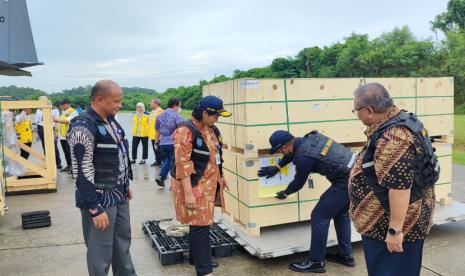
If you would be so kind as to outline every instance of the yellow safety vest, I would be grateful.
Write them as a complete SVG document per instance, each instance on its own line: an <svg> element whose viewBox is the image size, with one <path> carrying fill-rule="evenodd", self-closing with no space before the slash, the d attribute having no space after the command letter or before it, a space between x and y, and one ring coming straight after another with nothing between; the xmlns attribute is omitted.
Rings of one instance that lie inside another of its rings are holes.
<svg viewBox="0 0 465 276"><path fill-rule="evenodd" d="M140 122L140 126L139 135L137 135L137 131L139 126L139 115L138 117L135 113L133 116L133 120L134 126L133 124L132 134L133 136L142 137L148 137L149 125L149 117L148 113L144 112L140 118L141 118Z"/></svg>
<svg viewBox="0 0 465 276"><path fill-rule="evenodd" d="M155 127L156 121L156 119L160 113L161 114L164 110L160 108L156 111L152 110L150 114L149 123L149 139L151 140L155 140L156 131Z"/></svg>
<svg viewBox="0 0 465 276"><path fill-rule="evenodd" d="M32 143L33 140L32 125L31 119L26 117L24 121L19 123L16 123L16 130L18 137L19 141L23 143Z"/></svg>
<svg viewBox="0 0 465 276"><path fill-rule="evenodd" d="M74 108L70 107L66 112L62 112L59 118L61 120L68 120L68 118L75 110ZM66 136L69 126L69 124L66 124L60 123L60 133L63 138L66 138Z"/></svg>

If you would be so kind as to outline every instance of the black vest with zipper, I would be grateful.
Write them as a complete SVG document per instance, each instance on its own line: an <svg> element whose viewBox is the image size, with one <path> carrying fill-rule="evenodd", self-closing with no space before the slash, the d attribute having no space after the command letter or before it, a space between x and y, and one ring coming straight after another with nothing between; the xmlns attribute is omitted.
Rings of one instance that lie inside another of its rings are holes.
<svg viewBox="0 0 465 276"><path fill-rule="evenodd" d="M72 120L70 130L72 127L73 123L79 120L86 120L93 128L92 132L94 135L94 143L93 164L95 172L94 181L95 187L98 189L113 189L118 185L119 177L119 170L120 166L119 161L119 154L120 146L113 138L106 128L103 122L94 119L91 115L86 112L84 112ZM125 149L126 154L128 154L129 147L123 130L116 120L113 122L115 122L121 131L121 135ZM132 179L132 172L128 164L128 171L129 179Z"/></svg>
<svg viewBox="0 0 465 276"><path fill-rule="evenodd" d="M356 154L343 145L338 143L332 139L316 131L312 131L304 136L303 141L296 151L295 156L300 156L304 155L317 160L319 160L311 173L318 173L324 176L334 185L347 189L348 185L348 179L350 171L356 159Z"/></svg>
<svg viewBox="0 0 465 276"><path fill-rule="evenodd" d="M395 126L403 126L409 129L417 138L415 142L416 148L421 148L421 154L417 155L414 161L414 176L409 203L415 202L424 196L426 189L433 186L439 178L440 170L438 159L434 151L431 140L422 124L413 113L408 113L404 111L400 111L400 113L382 125L374 132L369 142L364 149L362 169L364 175L375 196L380 200L381 204L388 213L390 209L388 189L379 185L375 169L375 162L374 158L377 140L382 137L384 132Z"/></svg>
<svg viewBox="0 0 465 276"><path fill-rule="evenodd" d="M210 158L210 152L207 145L203 139L200 132L197 129L192 121L193 120L188 120L179 126L184 126L188 128L193 134L192 145L193 147L191 155L191 159L194 164L195 174L191 174L191 184L194 188L198 183L206 169ZM221 176L223 175L222 170L222 165L223 161L222 156L222 140L220 132L218 128L214 125L210 127L212 128L219 142L219 147L218 151L220 156L220 164L218 164ZM176 178L176 166L174 161L171 165L170 173L172 177Z"/></svg>

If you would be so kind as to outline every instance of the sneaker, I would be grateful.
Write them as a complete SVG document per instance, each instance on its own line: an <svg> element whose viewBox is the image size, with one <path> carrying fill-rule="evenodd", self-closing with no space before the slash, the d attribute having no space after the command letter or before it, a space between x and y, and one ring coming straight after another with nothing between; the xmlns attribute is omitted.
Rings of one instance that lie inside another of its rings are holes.
<svg viewBox="0 0 465 276"><path fill-rule="evenodd" d="M149 166L153 167L157 166L157 163L155 162L153 163Z"/></svg>
<svg viewBox="0 0 465 276"><path fill-rule="evenodd" d="M71 170L69 169L71 168L67 167L60 170L62 172L67 172Z"/></svg>
<svg viewBox="0 0 465 276"><path fill-rule="evenodd" d="M309 273L307 272L318 273L324 273L326 272L325 265L324 261L319 262L315 262L311 260L307 259L304 260L299 262L291 263L289 266L290 269L297 272L302 272Z"/></svg>
<svg viewBox="0 0 465 276"><path fill-rule="evenodd" d="M165 187L164 180L167 178L157 177L155 180L158 186L163 187Z"/></svg>
<svg viewBox="0 0 465 276"><path fill-rule="evenodd" d="M145 164L147 162L145 160L141 160L139 163L139 165Z"/></svg>
<svg viewBox="0 0 465 276"><path fill-rule="evenodd" d="M162 166L162 162L157 162L156 161L155 166L160 167Z"/></svg>
<svg viewBox="0 0 465 276"><path fill-rule="evenodd" d="M131 164L135 164L136 162L136 160L131 160L130 162Z"/></svg>
<svg viewBox="0 0 465 276"><path fill-rule="evenodd" d="M61 170L63 168L62 165L57 165L56 169L57 168L59 170Z"/></svg>
<svg viewBox="0 0 465 276"><path fill-rule="evenodd" d="M325 257L328 261L341 264L350 267L354 267L355 265L355 261L352 255L347 256L343 256L337 253L336 254L332 253L327 253Z"/></svg>

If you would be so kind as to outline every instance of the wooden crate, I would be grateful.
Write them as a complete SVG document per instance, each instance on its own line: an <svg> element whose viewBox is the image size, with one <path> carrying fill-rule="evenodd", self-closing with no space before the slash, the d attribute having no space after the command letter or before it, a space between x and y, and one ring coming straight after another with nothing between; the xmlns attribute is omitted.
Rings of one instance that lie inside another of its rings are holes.
<svg viewBox="0 0 465 276"><path fill-rule="evenodd" d="M313 130L317 130L341 143L348 143L361 142L367 140L363 132L366 128L351 111L353 104L353 91L359 86L365 83L376 82L383 84L399 107L415 113L419 116L432 136L440 136L449 143L453 143L453 105L454 97L453 78L369 78L319 79L241 79L208 85L203 87L203 95L214 95L223 99L225 107L233 112L233 116L226 118L220 118L218 125L222 133L224 143L231 147L244 150L244 156L257 157L259 149L269 149L269 136L275 131L281 129L290 131L294 136L302 136Z"/></svg>
<svg viewBox="0 0 465 276"><path fill-rule="evenodd" d="M225 178L229 185L229 191L225 192L226 213L229 219L241 227L244 231L250 235L260 235L260 228L294 222L309 220L311 214L321 195L326 189L330 187L330 183L325 177L318 174L314 174L310 175L312 186L308 183L298 192L284 200L279 200L272 197L263 198L259 196L259 191L260 183L257 174L259 167L259 163L258 158L271 157L269 154L261 154L257 157L247 157L240 153L225 149L223 156L224 161L223 168ZM435 188L436 196L436 201L441 204L450 204L452 201L451 193L452 181L452 145L447 143L435 142L434 144L439 160L441 168L441 174ZM361 149L358 147L353 147L354 152Z"/></svg>
<svg viewBox="0 0 465 276"><path fill-rule="evenodd" d="M28 108L36 109L40 108L43 112L44 130L44 141L46 156L19 142L20 148L28 152L37 159L39 163L35 163L22 157L17 153L6 147L2 147L4 156L9 158L19 163L27 169L27 176L35 175L34 177L26 178L8 177L5 182L6 194L22 194L30 192L34 193L39 192L52 192L56 191L56 182L57 172L55 160L54 139L52 128L52 114L51 116L52 104L50 100L42 100L34 101L6 101L0 102L0 108L2 112L13 110ZM3 172L0 176L3 177Z"/></svg>
<svg viewBox="0 0 465 276"><path fill-rule="evenodd" d="M441 204L452 204L452 169L453 165L452 158L452 144L442 143L433 143L439 160L441 171L439 180L436 184L435 189L436 201Z"/></svg>
<svg viewBox="0 0 465 276"><path fill-rule="evenodd" d="M259 197L259 191L260 183L257 174L259 167L259 163L258 158L267 157L271 156L267 154L262 154L258 157L247 157L239 153L225 149L223 156L224 162L223 166L224 176L229 185L229 191L225 191L225 196L226 212L229 219L233 222L237 224L250 235L260 235L260 228L270 226L300 221L309 220L311 212L318 201L321 194L329 187L330 183L323 177L319 175L312 176L313 180L313 188L306 186L298 192L284 200L279 200L272 197Z"/></svg>

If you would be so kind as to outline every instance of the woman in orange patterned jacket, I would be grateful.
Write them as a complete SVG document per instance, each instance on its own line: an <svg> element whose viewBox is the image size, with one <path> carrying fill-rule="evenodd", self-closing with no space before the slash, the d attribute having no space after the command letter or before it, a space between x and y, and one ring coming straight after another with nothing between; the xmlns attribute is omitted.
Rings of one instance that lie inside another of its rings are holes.
<svg viewBox="0 0 465 276"><path fill-rule="evenodd" d="M223 189L228 186L222 175L222 166L221 136L218 130L214 125L218 120L219 116L228 117L232 114L224 109L222 100L213 96L205 96L194 109L192 113L192 119L187 121L177 128L173 135L175 158L175 162L171 168L171 184L177 219L182 223L190 225L190 262L195 265L197 275L212 275L212 266L218 266L212 262L209 235L209 228L213 221L215 205L224 208Z"/></svg>

